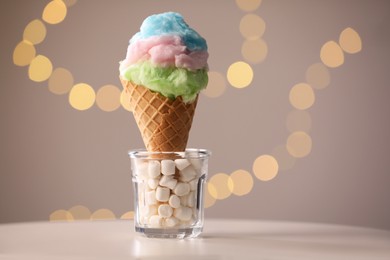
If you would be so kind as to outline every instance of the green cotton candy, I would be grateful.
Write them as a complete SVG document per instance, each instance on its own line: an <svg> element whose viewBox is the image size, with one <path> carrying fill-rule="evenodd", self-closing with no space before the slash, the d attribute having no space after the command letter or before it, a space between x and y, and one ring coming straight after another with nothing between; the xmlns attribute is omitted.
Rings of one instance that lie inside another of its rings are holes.
<svg viewBox="0 0 390 260"><path fill-rule="evenodd" d="M161 67L152 65L148 60L144 62L135 64L128 67L123 74L123 78L134 83L134 84L141 85L148 88L153 91L161 93L164 96L172 99L181 96L184 102L186 103L194 101L198 93L207 86L208 78L207 69L202 69L191 71L183 68L171 67Z"/></svg>

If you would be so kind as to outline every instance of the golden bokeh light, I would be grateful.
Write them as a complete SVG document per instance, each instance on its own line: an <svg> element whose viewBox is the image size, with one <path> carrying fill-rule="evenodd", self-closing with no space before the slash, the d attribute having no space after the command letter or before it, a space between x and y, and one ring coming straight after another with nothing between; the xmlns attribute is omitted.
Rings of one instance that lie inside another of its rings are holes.
<svg viewBox="0 0 390 260"><path fill-rule="evenodd" d="M298 109L302 110L310 108L314 103L315 101L315 96L314 92L312 88L309 84L303 83L299 83L295 85L294 85L290 91L289 96L289 100L292 106Z"/></svg>
<svg viewBox="0 0 390 260"><path fill-rule="evenodd" d="M278 163L279 171L283 171L288 170L294 167L296 160L296 158L291 156L287 150L286 146L284 145L279 145L273 149L272 153L271 153L277 161Z"/></svg>
<svg viewBox="0 0 390 260"><path fill-rule="evenodd" d="M31 42L26 41L22 41L17 44L17 45L14 50L13 55L13 63L18 66L26 66L30 64L33 59L34 59L36 54L36 50L34 46Z"/></svg>
<svg viewBox="0 0 390 260"><path fill-rule="evenodd" d="M23 34L23 40L30 42L35 45L40 43L45 39L46 35L46 28L42 21L36 19L32 21L26 26L26 27Z"/></svg>
<svg viewBox="0 0 390 260"><path fill-rule="evenodd" d="M244 11L248 11L247 12L256 10L260 6L261 2L261 0L236 0L236 3L238 7Z"/></svg>
<svg viewBox="0 0 390 260"><path fill-rule="evenodd" d="M208 208L212 206L216 203L216 193L217 195L216 189L213 184L206 182L206 186L204 193L204 208Z"/></svg>
<svg viewBox="0 0 390 260"><path fill-rule="evenodd" d="M105 85L98 90L96 96L96 103L99 108L104 111L109 112L113 111L120 107L121 104L120 101L121 92L117 86L111 85Z"/></svg>
<svg viewBox="0 0 390 260"><path fill-rule="evenodd" d="M250 63L254 64L261 63L266 57L268 52L268 48L266 43L264 40L260 39L255 39L257 40L246 40L242 45L242 47L241 52L244 59Z"/></svg>
<svg viewBox="0 0 390 260"><path fill-rule="evenodd" d="M356 53L361 51L362 47L362 42L360 37L358 33L353 29L349 27L348 27L341 32L339 39L339 43L342 49L346 52L352 54Z"/></svg>
<svg viewBox="0 0 390 260"><path fill-rule="evenodd" d="M324 64L320 63L315 63L310 66L309 67L306 72L306 80L309 85L316 89L323 89L327 87L330 83L330 74L328 69Z"/></svg>
<svg viewBox="0 0 390 260"><path fill-rule="evenodd" d="M120 219L129 220L134 219L134 211L129 211L123 214L122 215L120 218Z"/></svg>
<svg viewBox="0 0 390 260"><path fill-rule="evenodd" d="M37 82L42 82L46 80L51 76L53 68L52 65L51 61L46 57L42 55L37 55L31 62L28 71L28 73L30 80Z"/></svg>
<svg viewBox="0 0 390 260"><path fill-rule="evenodd" d="M123 108L128 111L132 112L132 110L130 104L130 96L128 92L124 89L123 89L120 96L120 102Z"/></svg>
<svg viewBox="0 0 390 260"><path fill-rule="evenodd" d="M266 26L264 21L260 16L253 14L247 14L241 19L239 28L241 33L243 37L249 40L254 40L260 38L264 34L265 30L265 26Z"/></svg>
<svg viewBox="0 0 390 260"><path fill-rule="evenodd" d="M50 214L49 219L52 222L58 221L65 222L69 222L74 220L72 214L66 210L64 210L60 209L55 211Z"/></svg>
<svg viewBox="0 0 390 260"><path fill-rule="evenodd" d="M297 158L302 158L306 156L311 152L312 146L312 140L310 136L306 133L301 131L291 133L287 140L286 148L290 155Z"/></svg>
<svg viewBox="0 0 390 260"><path fill-rule="evenodd" d="M271 180L277 176L279 167L278 162L273 156L269 155L262 155L257 158L256 159L253 164L253 171L255 175L259 180L263 181L267 181Z"/></svg>
<svg viewBox="0 0 390 260"><path fill-rule="evenodd" d="M42 14L42 19L46 22L50 24L57 24L61 22L65 19L67 12L67 7L63 1L61 0L54 0L50 2L45 6L45 7Z"/></svg>
<svg viewBox="0 0 390 260"><path fill-rule="evenodd" d="M77 205L70 208L68 212L72 214L73 218L73 219L78 220L86 220L90 219L91 215L91 211L86 207L81 205Z"/></svg>
<svg viewBox="0 0 390 260"><path fill-rule="evenodd" d="M240 88L244 88L251 84L251 83L253 79L253 71L250 65L244 62L240 61L239 61L230 65L227 72L227 78L229 82L233 87Z"/></svg>
<svg viewBox="0 0 390 260"><path fill-rule="evenodd" d="M114 220L116 219L115 215L112 211L108 209L102 208L103 209L99 209L92 213L91 218L91 220Z"/></svg>
<svg viewBox="0 0 390 260"><path fill-rule="evenodd" d="M70 7L77 3L77 0L62 0L68 8L69 7Z"/></svg>
<svg viewBox="0 0 390 260"><path fill-rule="evenodd" d="M304 110L293 110L288 113L286 121L286 126L290 133L291 132L302 131L306 132L310 132L312 124L310 113Z"/></svg>
<svg viewBox="0 0 390 260"><path fill-rule="evenodd" d="M223 173L218 173L214 175L209 179L208 183L211 184L211 189L209 186L209 190L211 197L212 195L215 199L222 200L228 198L231 194L232 193L229 188L228 185L229 177L227 174ZM212 189L215 188L215 190Z"/></svg>
<svg viewBox="0 0 390 260"><path fill-rule="evenodd" d="M344 62L344 55L343 51L339 45L336 42L332 41L327 41L322 47L320 53L320 57L322 62L327 66L331 68L335 68L341 66Z"/></svg>
<svg viewBox="0 0 390 260"><path fill-rule="evenodd" d="M244 170L240 169L240 170L235 171L229 176L228 183L228 187L229 189L234 195L241 196L248 194L252 190L254 182L253 179L252 175L248 172Z"/></svg>
<svg viewBox="0 0 390 260"><path fill-rule="evenodd" d="M78 110L84 110L88 109L93 106L93 105L95 101L95 93L92 87L87 84L83 83L80 83L73 86L69 94L69 102L72 107Z"/></svg>
<svg viewBox="0 0 390 260"><path fill-rule="evenodd" d="M55 94L61 95L62 94L68 93L73 86L74 83L73 76L70 71L69 71L64 68L56 68L51 75L48 81L48 87L51 92Z"/></svg>
<svg viewBox="0 0 390 260"><path fill-rule="evenodd" d="M208 72L208 79L209 77L207 88L202 91L203 94L209 97L214 98L221 96L225 91L226 89L226 82L225 77L220 73L215 71L212 71Z"/></svg>

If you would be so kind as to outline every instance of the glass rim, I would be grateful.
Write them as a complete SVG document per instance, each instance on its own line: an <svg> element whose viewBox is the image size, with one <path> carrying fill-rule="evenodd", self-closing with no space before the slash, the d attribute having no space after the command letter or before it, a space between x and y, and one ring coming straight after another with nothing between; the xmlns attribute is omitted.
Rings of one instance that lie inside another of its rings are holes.
<svg viewBox="0 0 390 260"><path fill-rule="evenodd" d="M158 156L158 155L162 156L173 155L180 156L180 157L193 159L198 158L207 158L211 156L211 151L206 149L190 148L186 148L185 151L159 151L151 152L143 148L139 148L141 149L133 149L128 151L128 154L130 158L150 158L150 156Z"/></svg>

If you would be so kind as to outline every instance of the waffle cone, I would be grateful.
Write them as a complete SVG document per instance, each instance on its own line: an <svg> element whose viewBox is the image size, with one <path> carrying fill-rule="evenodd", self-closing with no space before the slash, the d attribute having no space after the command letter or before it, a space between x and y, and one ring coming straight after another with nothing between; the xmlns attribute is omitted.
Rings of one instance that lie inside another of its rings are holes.
<svg viewBox="0 0 390 260"><path fill-rule="evenodd" d="M181 97L172 100L158 93L154 92L143 86L137 85L125 80L121 79L122 85L129 95L130 106L147 150L151 152L185 151L190 131L197 102L197 97L193 103L184 103Z"/></svg>

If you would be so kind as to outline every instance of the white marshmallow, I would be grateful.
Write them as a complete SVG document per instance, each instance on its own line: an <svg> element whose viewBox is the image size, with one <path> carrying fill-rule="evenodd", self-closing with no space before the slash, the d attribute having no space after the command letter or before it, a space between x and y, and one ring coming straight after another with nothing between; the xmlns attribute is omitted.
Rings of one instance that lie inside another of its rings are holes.
<svg viewBox="0 0 390 260"><path fill-rule="evenodd" d="M168 201L170 196L170 192L169 188L163 187L158 186L155 193L156 197L157 200L161 202L166 202Z"/></svg>
<svg viewBox="0 0 390 260"><path fill-rule="evenodd" d="M136 177L137 175L137 179L142 180L144 180L148 178L148 164L142 161L138 161L134 159L132 162L134 162L134 166L133 170L135 174Z"/></svg>
<svg viewBox="0 0 390 260"><path fill-rule="evenodd" d="M187 196L188 196L187 199L187 206L192 207L196 206L195 205L195 194L194 192L190 192Z"/></svg>
<svg viewBox="0 0 390 260"><path fill-rule="evenodd" d="M168 227L172 227L176 226L179 222L180 221L176 218L174 217L170 217L165 220L165 225Z"/></svg>
<svg viewBox="0 0 390 260"><path fill-rule="evenodd" d="M172 207L167 204L161 204L158 208L158 212L159 216L166 218L171 217L173 213L173 211Z"/></svg>
<svg viewBox="0 0 390 260"><path fill-rule="evenodd" d="M176 159L175 162L176 166L179 170L183 170L185 168L190 165L190 162L186 159Z"/></svg>
<svg viewBox="0 0 390 260"><path fill-rule="evenodd" d="M193 166L189 166L180 171L180 180L184 182L188 182L194 179L197 175L197 173Z"/></svg>
<svg viewBox="0 0 390 260"><path fill-rule="evenodd" d="M158 185L160 180L158 179L160 178L152 179L154 178L150 178L149 180L148 178L148 187L153 190L157 188Z"/></svg>
<svg viewBox="0 0 390 260"><path fill-rule="evenodd" d="M175 217L183 221L189 221L191 219L192 215L192 209L188 207L181 207L176 209L175 209L173 214L174 216Z"/></svg>
<svg viewBox="0 0 390 260"><path fill-rule="evenodd" d="M180 198L180 205L183 206L188 206L188 195L186 195L178 197Z"/></svg>
<svg viewBox="0 0 390 260"><path fill-rule="evenodd" d="M198 171L200 171L202 166L202 160L200 159L190 159L190 161L193 167Z"/></svg>
<svg viewBox="0 0 390 260"><path fill-rule="evenodd" d="M162 225L163 218L158 215L154 215L150 217L149 220L149 225L152 227L161 227Z"/></svg>
<svg viewBox="0 0 390 260"><path fill-rule="evenodd" d="M151 206L146 206L141 208L140 212L142 216L143 217L147 218L153 215L156 215L158 213L157 206L155 205L149 205Z"/></svg>
<svg viewBox="0 0 390 260"><path fill-rule="evenodd" d="M168 188L173 190L175 187L177 183L177 180L173 178L175 177L173 176L169 176L163 175L160 180L159 183L159 185L164 187L168 187Z"/></svg>
<svg viewBox="0 0 390 260"><path fill-rule="evenodd" d="M161 173L164 175L174 175L175 173L175 165L174 161L170 160L162 160L161 163Z"/></svg>
<svg viewBox="0 0 390 260"><path fill-rule="evenodd" d="M188 194L190 191L190 185L187 183L182 182L178 182L175 188L174 189L174 193L179 196L183 196Z"/></svg>
<svg viewBox="0 0 390 260"><path fill-rule="evenodd" d="M152 190L145 193L145 201L146 205L153 205L157 204L156 195L156 191L154 190Z"/></svg>
<svg viewBox="0 0 390 260"><path fill-rule="evenodd" d="M172 208L176 208L180 207L180 197L176 196L178 195L172 194L169 199L169 204Z"/></svg>
<svg viewBox="0 0 390 260"><path fill-rule="evenodd" d="M148 166L148 176L151 178L155 178L159 176L160 174L160 162L156 160L151 160L153 161L149 161Z"/></svg>
<svg viewBox="0 0 390 260"><path fill-rule="evenodd" d="M195 191L197 190L198 180L199 179L195 179L189 182L190 188L191 191Z"/></svg>

